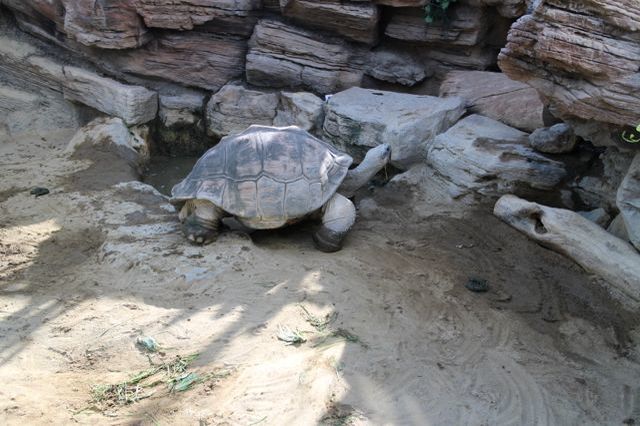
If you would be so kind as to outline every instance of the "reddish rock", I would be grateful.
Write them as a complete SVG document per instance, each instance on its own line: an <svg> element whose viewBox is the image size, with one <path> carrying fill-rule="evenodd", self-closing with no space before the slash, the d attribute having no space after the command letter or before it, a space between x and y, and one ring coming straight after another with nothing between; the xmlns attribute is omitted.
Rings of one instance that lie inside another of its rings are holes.
<svg viewBox="0 0 640 426"><path fill-rule="evenodd" d="M0 0L0 5L4 5L13 10L28 16L36 20L47 20L53 22L59 31L62 31L64 26L64 8L61 0L31 0L27 1L23 0Z"/></svg>
<svg viewBox="0 0 640 426"><path fill-rule="evenodd" d="M280 4L283 15L291 18L305 26L331 31L351 40L373 45L378 39L378 24L380 17L380 12L377 6L368 2L359 2L336 0L280 0Z"/></svg>
<svg viewBox="0 0 640 426"><path fill-rule="evenodd" d="M242 76L244 68L244 60L246 53L246 40L239 38L199 32L172 32L162 34L142 48L124 52L113 52L109 55L102 54L95 58L102 65L108 68L115 74L122 72L134 74L140 76L158 78L174 82L182 85L196 87L216 91L229 81L235 78Z"/></svg>
<svg viewBox="0 0 640 426"><path fill-rule="evenodd" d="M460 3L450 10L450 20L446 22L432 23L425 23L423 9L399 9L395 11L384 33L391 38L408 42L430 45L463 46L474 46L481 43L490 26L487 15L483 9L468 6Z"/></svg>
<svg viewBox="0 0 640 426"><path fill-rule="evenodd" d="M597 122L619 126L640 124L640 73L637 68L640 61L640 3L636 0L576 0L569 2L562 0L544 0L539 2L532 15L527 15L516 22L509 33L508 44L500 53L499 62L501 69L513 79L525 82L538 90L554 114L564 119L574 118L590 122Z"/></svg>
<svg viewBox="0 0 640 426"><path fill-rule="evenodd" d="M455 96L465 99L470 112L480 114L516 128L529 132L533 131L544 126L543 115L544 106L540 100L537 91L524 83L511 80L504 73L475 71L452 71L446 75L440 89L440 96Z"/></svg>
<svg viewBox="0 0 640 426"><path fill-rule="evenodd" d="M84 0L62 0L65 9L64 30L68 36L85 45L109 49L123 49L140 47L149 41L151 37L138 14L133 0L114 0L106 1Z"/></svg>
<svg viewBox="0 0 640 426"><path fill-rule="evenodd" d="M331 93L361 84L362 80L366 51L339 38L323 37L318 33L274 20L260 20L250 40L246 66L246 78L249 83L258 86L296 88L305 88L320 93Z"/></svg>
<svg viewBox="0 0 640 426"><path fill-rule="evenodd" d="M137 12L144 18L145 26L171 29L190 30L199 25L215 20L223 22L227 20L233 21L250 16L251 12L261 8L261 0L224 0L220 1L184 0L137 0Z"/></svg>
<svg viewBox="0 0 640 426"><path fill-rule="evenodd" d="M65 98L88 105L107 114L122 118L129 125L145 123L155 118L158 106L157 94L143 87L123 84L112 79L103 77L89 71L75 67L65 66L64 71L63 91Z"/></svg>

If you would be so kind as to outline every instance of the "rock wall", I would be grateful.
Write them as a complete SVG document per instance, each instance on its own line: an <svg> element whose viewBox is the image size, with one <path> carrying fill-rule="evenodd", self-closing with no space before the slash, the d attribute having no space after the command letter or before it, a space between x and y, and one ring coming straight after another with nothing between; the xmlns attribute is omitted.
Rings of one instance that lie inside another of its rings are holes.
<svg viewBox="0 0 640 426"><path fill-rule="evenodd" d="M620 133L621 127L640 124L640 35L640 3L636 0L543 0L538 2L531 14L521 18L513 26L509 34L507 46L500 53L499 64L504 73L513 79L522 81L537 89L556 117L574 122L582 130L580 135L600 145L610 145L616 143L612 133ZM599 124L589 128L594 122Z"/></svg>
<svg viewBox="0 0 640 426"><path fill-rule="evenodd" d="M154 135L164 151L172 153L199 153L229 128L237 127L228 114L206 114L204 106L211 97L228 100L227 92L220 92L226 85L238 83L246 86L248 95L254 89L268 92L273 89L291 93L303 100L302 90L321 97L354 87L373 88L437 96L440 82L450 70L496 70L498 49L504 45L509 25L527 9L525 0L460 0L452 4L444 21L428 24L424 20L426 1L365 0L224 0L220 1L178 0L0 0L0 12L22 31L45 41L40 54L25 61L11 54L4 55L0 71L36 86L47 85L71 99L129 122L149 121L149 115L158 111ZM80 93L70 86L69 76L79 74L72 71L64 73L63 66L90 69L91 80L76 81L75 86L84 85ZM120 98L91 99L88 81L99 81L97 94L121 90ZM300 121L284 112L274 123L289 124ZM251 111L243 111L234 119L240 123L252 121ZM141 101L145 107L139 118L126 108L138 108ZM220 111L250 104L241 100L234 106L220 105ZM268 106L269 111L288 110L277 104ZM231 122L209 123L224 116ZM265 96L269 99L286 102L285 97ZM205 138L205 130L213 141L193 142ZM0 29L6 33L8 20L4 19ZM12 50L8 40L0 51ZM157 93L140 98L146 89Z"/></svg>
<svg viewBox="0 0 640 426"><path fill-rule="evenodd" d="M491 201L509 192L523 195L543 193L554 205L598 212L613 218L618 234L637 246L640 240L638 159L631 163L640 142L640 5L637 0L456 0L442 21L426 23L424 7L430 0L98 0L0 0L0 75L0 110L12 117L21 108L36 102L23 87L54 93L106 115L117 117L128 126L148 125L155 140L171 155L198 154L222 137L255 124L300 126L348 152L359 162L369 148L385 142L392 146L391 165L407 174L396 181L427 186L421 176L431 176L452 200ZM0 121L0 135L22 130L26 123L13 124ZM14 30L15 26L41 41L22 41ZM19 83L20 88L2 84L6 78Z"/></svg>
<svg viewBox="0 0 640 426"><path fill-rule="evenodd" d="M254 85L306 90L322 95L355 86L374 86L378 83L412 86L430 76L440 77L448 69L484 70L495 66L498 50L504 43L506 32L513 19L524 12L524 1L503 0L499 1L461 0L452 5L444 22L427 24L424 19L423 1L401 1L285 0L275 1L243 0L207 2L191 0L36 0L0 0L0 4L13 13L21 29L84 56L112 77L138 82L143 79L146 86L158 87L165 81L214 92L230 81L241 78ZM383 72L384 63L411 63L415 78L393 77L398 71ZM374 52L384 51L384 59Z"/></svg>

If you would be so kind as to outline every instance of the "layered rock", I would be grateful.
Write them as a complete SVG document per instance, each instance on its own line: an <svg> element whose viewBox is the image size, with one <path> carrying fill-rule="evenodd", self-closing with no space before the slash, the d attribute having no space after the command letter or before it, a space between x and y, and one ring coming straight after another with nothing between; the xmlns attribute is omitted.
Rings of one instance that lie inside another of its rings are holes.
<svg viewBox="0 0 640 426"><path fill-rule="evenodd" d="M215 16L210 20L196 27L195 30L199 32L204 32L237 36L247 40L252 34L256 23L262 18L264 14L262 10L252 10L250 11L235 12L225 13L221 13Z"/></svg>
<svg viewBox="0 0 640 426"><path fill-rule="evenodd" d="M309 132L313 133L321 129L324 116L323 106L324 102L312 93L304 92L282 92L280 95L279 104L277 109L276 116L273 121L273 125L278 126L284 126L295 125Z"/></svg>
<svg viewBox="0 0 640 426"><path fill-rule="evenodd" d="M228 84L212 96L206 107L207 125L208 133L218 138L244 130L252 124L257 124L271 126L275 117L279 99L278 93L249 89L239 84Z"/></svg>
<svg viewBox="0 0 640 426"><path fill-rule="evenodd" d="M363 78L364 52L341 39L322 37L314 32L273 20L262 20L257 24L249 43L249 51L246 57L246 80L253 85L281 88L304 88L320 93L329 93L360 85Z"/></svg>
<svg viewBox="0 0 640 426"><path fill-rule="evenodd" d="M136 0L136 11L144 18L144 22L147 27L153 27L183 30L188 30L211 21L234 21L250 16L252 11L258 10L261 6L261 0L227 0L211 2L199 0Z"/></svg>
<svg viewBox="0 0 640 426"><path fill-rule="evenodd" d="M465 111L463 99L455 98L444 99L428 96L420 96L356 88L352 88L332 96L326 105L323 132L324 138L350 154L358 161L362 159L367 150L385 142L391 146L391 164L404 170L414 163L424 160L427 146L435 136L443 132L455 123Z"/></svg>
<svg viewBox="0 0 640 426"><path fill-rule="evenodd" d="M109 49L123 49L140 47L151 39L150 35L137 12L134 0L114 0L106 1L84 0L62 0L65 9L64 30L68 36L85 45Z"/></svg>
<svg viewBox="0 0 640 426"><path fill-rule="evenodd" d="M395 11L385 31L385 35L393 39L426 45L469 46L476 46L482 41L489 28L488 16L483 9L468 6L464 4L454 5L450 13L450 18L446 22L426 23L424 19L424 11L420 9L399 9Z"/></svg>
<svg viewBox="0 0 640 426"><path fill-rule="evenodd" d="M351 40L368 44L374 44L378 38L378 23L381 15L377 6L368 2L356 1L328 0L279 0L283 16L292 18L297 22L303 25L333 32Z"/></svg>
<svg viewBox="0 0 640 426"><path fill-rule="evenodd" d="M65 66L64 71L64 77L63 90L65 98L88 105L98 110L120 118L130 125L145 123L155 118L157 110L157 94L143 87L122 84L114 80L102 77L96 74L79 68Z"/></svg>
<svg viewBox="0 0 640 426"><path fill-rule="evenodd" d="M537 153L529 147L527 134L489 118L478 115L472 115L460 121L446 132L436 137L428 149L427 162L440 174L460 188L460 195L471 192L494 197L510 193L526 195L534 190L551 190L556 188L565 176L566 172L563 164L549 159Z"/></svg>
<svg viewBox="0 0 640 426"><path fill-rule="evenodd" d="M13 82L32 91L64 93L65 98L87 105L100 111L123 119L128 124L138 124L148 122L155 117L157 110L157 97L156 93L138 85L126 85L112 79L101 76L91 71L71 66L63 66L62 63L44 55L44 52L30 44L8 37L0 37L0 72L10 77Z"/></svg>
<svg viewBox="0 0 640 426"><path fill-rule="evenodd" d="M434 73L427 71L424 61L408 52L403 51L396 46L392 47L384 47L374 50L369 54L365 71L366 75L382 81L400 84L406 86L412 86L423 81Z"/></svg>
<svg viewBox="0 0 640 426"><path fill-rule="evenodd" d="M640 88L640 73L637 68L640 58L640 4L635 0L577 0L569 2L561 0L542 0L537 3L532 15L527 15L516 22L509 33L508 44L500 53L499 62L501 69L512 78L525 82L538 90L551 107L554 114L562 118L575 118L591 122L595 121L616 126L634 125L640 122L640 97L636 96Z"/></svg>
<svg viewBox="0 0 640 426"><path fill-rule="evenodd" d="M231 80L242 75L244 68L244 59L246 51L246 41L240 38L199 32L188 32L184 33L163 33L143 48L125 52L114 52L109 55L102 54L97 59L101 65L107 68L116 74L123 72L146 77L158 78L183 85L215 91Z"/></svg>
<svg viewBox="0 0 640 426"><path fill-rule="evenodd" d="M498 50L491 47L475 46L476 47L448 49L450 48L433 49L426 52L426 57L441 64L438 70L438 74L444 74L452 70L457 70L461 69L468 70L486 70L492 67L496 64Z"/></svg>
<svg viewBox="0 0 640 426"><path fill-rule="evenodd" d="M62 92L62 83L64 80L62 65L44 56L40 50L28 43L10 37L0 36L0 73L10 76L12 81L26 87L38 90L51 90L57 92Z"/></svg>
<svg viewBox="0 0 640 426"><path fill-rule="evenodd" d="M512 80L502 73L475 71L452 71L447 74L440 88L440 96L458 96L466 100L469 111L494 119L516 128L529 132L544 126L543 114L544 106L540 100L537 91L526 84Z"/></svg>

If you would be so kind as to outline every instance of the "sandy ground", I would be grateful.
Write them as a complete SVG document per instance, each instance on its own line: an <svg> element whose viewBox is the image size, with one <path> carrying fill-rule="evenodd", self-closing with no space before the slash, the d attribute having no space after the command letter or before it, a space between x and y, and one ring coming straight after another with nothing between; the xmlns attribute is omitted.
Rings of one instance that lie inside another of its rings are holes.
<svg viewBox="0 0 640 426"><path fill-rule="evenodd" d="M412 198L382 189L372 195L386 213L362 215L341 253L325 254L314 250L310 236L314 225L249 235L229 231L207 248L188 245L180 233L175 212L153 188L138 183L114 184L109 169L66 157L63 150L74 130L51 129L7 138L0 145L0 407L2 424L79 424L307 425L322 424L431 425L550 425L620 424L640 421L640 382L638 314L628 313L599 290L598 281L561 256L537 246L490 215L487 209L456 216L438 210L417 218L404 213ZM93 385L116 383L156 363L191 353L200 353L192 368L202 373L224 369L232 374L196 385L189 391L169 394L161 385L153 396L130 405L101 411L92 409L90 390ZM337 315L330 327L351 338L327 337L306 322L301 305L316 316ZM308 342L295 346L286 344L275 337L281 324L302 331ZM134 344L140 336L152 336L161 344L164 354L147 355ZM469 277L487 278L491 289L485 294L472 293L463 287ZM36 198L28 193L33 186L46 186L52 193Z"/></svg>

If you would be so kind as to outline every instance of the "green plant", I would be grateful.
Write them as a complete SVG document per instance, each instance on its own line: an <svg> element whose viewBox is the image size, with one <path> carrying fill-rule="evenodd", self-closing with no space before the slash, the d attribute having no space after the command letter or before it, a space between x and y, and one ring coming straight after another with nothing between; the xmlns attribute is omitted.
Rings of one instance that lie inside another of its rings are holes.
<svg viewBox="0 0 640 426"><path fill-rule="evenodd" d="M424 10L425 13L424 18L425 22L430 24L435 22L446 21L447 16L446 13L451 4L457 0L431 0L425 5Z"/></svg>
<svg viewBox="0 0 640 426"><path fill-rule="evenodd" d="M621 135L621 139L627 143L633 144L637 144L640 143L640 123L634 130L632 126L628 126L625 130L622 131Z"/></svg>
<svg viewBox="0 0 640 426"><path fill-rule="evenodd" d="M189 390L195 385L206 381L223 379L232 373L230 369L219 369L213 372L202 374L187 371L193 361L197 358L199 354L191 354L186 356L177 356L171 361L156 365L146 370L141 371L122 382L114 384L96 385L91 388L91 401L90 406L78 411L78 413L90 408L103 412L116 409L118 407L131 404L152 396L155 392L154 388L159 385L166 385L168 393L182 392Z"/></svg>

